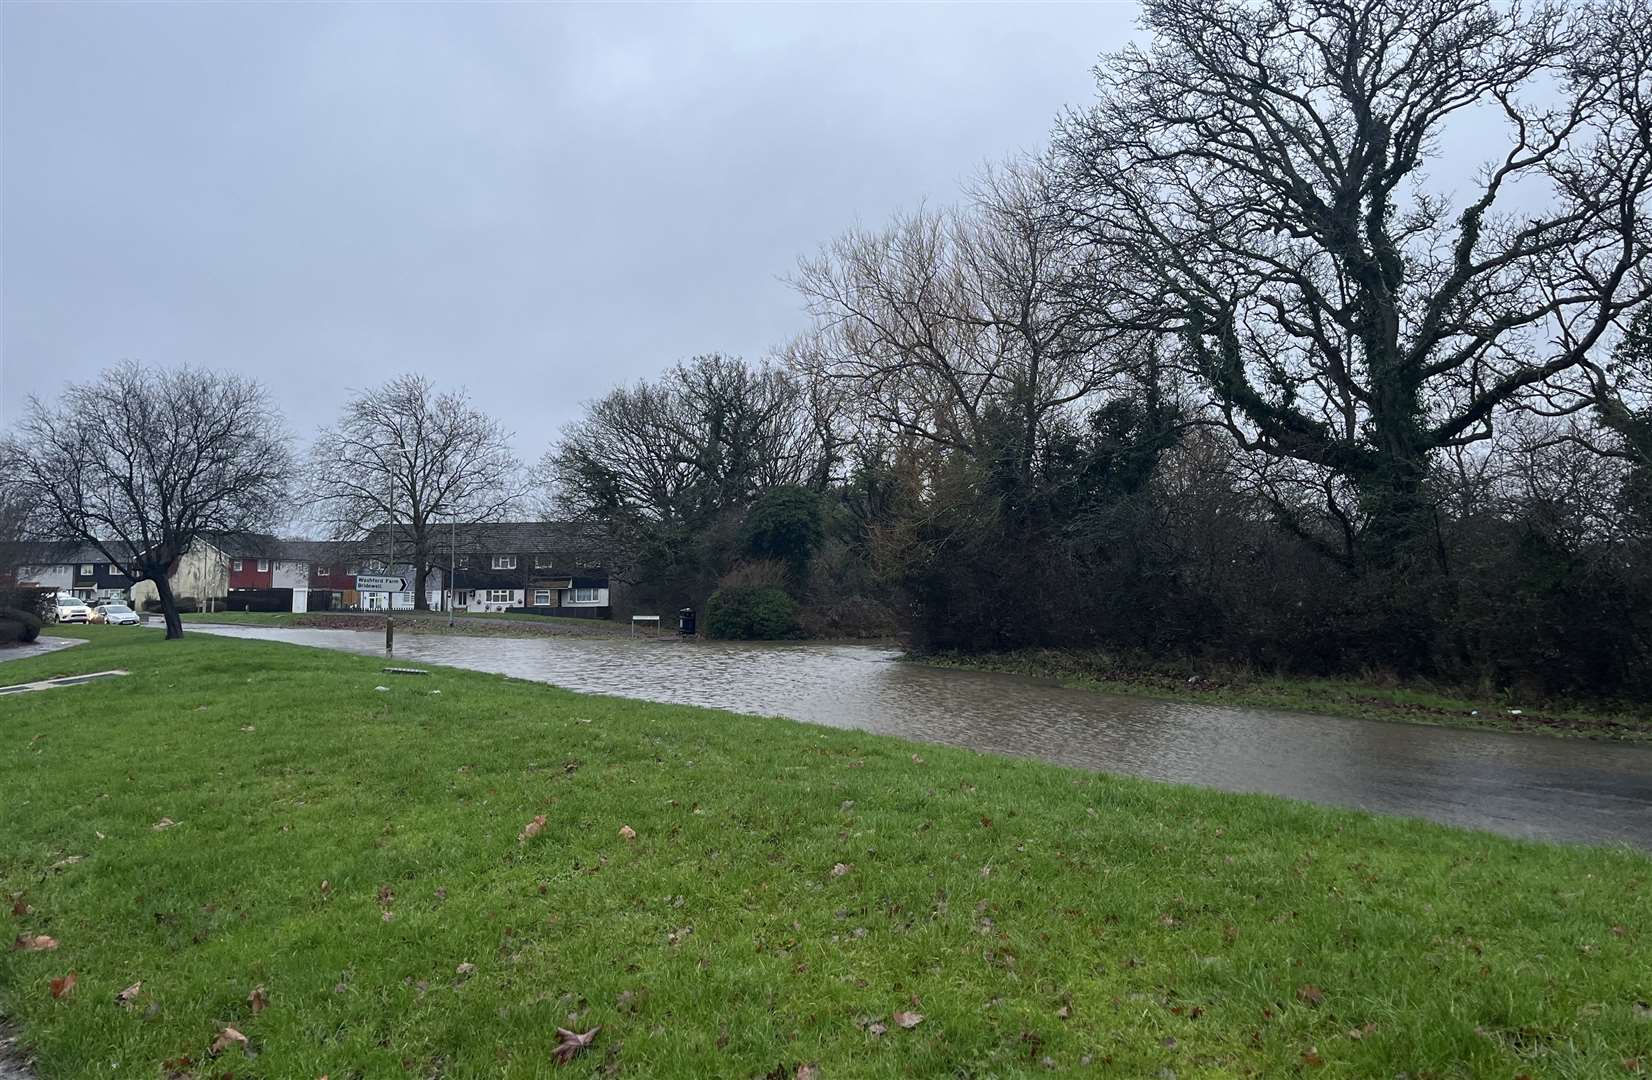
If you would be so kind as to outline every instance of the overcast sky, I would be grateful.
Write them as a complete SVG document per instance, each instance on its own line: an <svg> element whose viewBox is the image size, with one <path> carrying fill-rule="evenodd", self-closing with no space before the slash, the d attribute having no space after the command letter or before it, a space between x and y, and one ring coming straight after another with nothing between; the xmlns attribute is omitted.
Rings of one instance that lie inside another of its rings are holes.
<svg viewBox="0 0 1652 1080"><path fill-rule="evenodd" d="M33 4L0 4L3 35L3 288L0 425L14 423L29 394L45 397L119 359L212 366L255 375L271 386L301 444L356 389L411 369L469 392L515 431L519 454L533 461L583 401L701 351L760 356L804 326L799 301L782 280L802 254L851 224L879 224L895 209L949 201L984 161L1042 145L1061 107L1091 100L1095 59L1134 35L1134 4L794 5Z"/></svg>

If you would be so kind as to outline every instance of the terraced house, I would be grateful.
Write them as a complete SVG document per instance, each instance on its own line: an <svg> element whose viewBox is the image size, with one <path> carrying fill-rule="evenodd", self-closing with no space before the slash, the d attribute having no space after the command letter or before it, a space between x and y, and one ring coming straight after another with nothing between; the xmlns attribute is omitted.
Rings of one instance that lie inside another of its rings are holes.
<svg viewBox="0 0 1652 1080"><path fill-rule="evenodd" d="M612 589L599 532L580 524L561 522L466 523L438 529L426 584L428 607L442 611L450 602L455 610L485 612L515 611L562 616L608 618L612 611ZM354 547L358 564L384 565L391 552L387 529L379 529ZM412 538L399 528L393 545L399 574L413 580L415 568L402 561L412 555ZM412 607L411 595L396 600L395 608Z"/></svg>

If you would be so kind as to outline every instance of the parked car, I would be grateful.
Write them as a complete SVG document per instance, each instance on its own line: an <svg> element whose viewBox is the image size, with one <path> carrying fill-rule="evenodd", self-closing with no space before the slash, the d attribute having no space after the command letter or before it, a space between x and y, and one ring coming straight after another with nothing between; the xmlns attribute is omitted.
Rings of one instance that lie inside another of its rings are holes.
<svg viewBox="0 0 1652 1080"><path fill-rule="evenodd" d="M94 623L102 623L112 625L139 625L141 621L137 613L125 603L118 601L106 601L93 609L90 621Z"/></svg>
<svg viewBox="0 0 1652 1080"><path fill-rule="evenodd" d="M61 623L86 623L91 620L92 610L89 606L79 599L66 594L59 594L56 600L55 608L56 622Z"/></svg>

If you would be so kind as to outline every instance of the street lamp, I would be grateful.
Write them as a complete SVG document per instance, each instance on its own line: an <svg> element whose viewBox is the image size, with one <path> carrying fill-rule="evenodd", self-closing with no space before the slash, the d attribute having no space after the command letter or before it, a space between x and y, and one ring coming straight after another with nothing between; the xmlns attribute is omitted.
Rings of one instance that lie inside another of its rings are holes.
<svg viewBox="0 0 1652 1080"><path fill-rule="evenodd" d="M392 459L390 470L389 524L386 578L394 576L394 541L397 468ZM393 651L394 629L394 591L386 590L386 653ZM413 449L400 445L399 441L393 449L407 459L411 475L415 454Z"/></svg>

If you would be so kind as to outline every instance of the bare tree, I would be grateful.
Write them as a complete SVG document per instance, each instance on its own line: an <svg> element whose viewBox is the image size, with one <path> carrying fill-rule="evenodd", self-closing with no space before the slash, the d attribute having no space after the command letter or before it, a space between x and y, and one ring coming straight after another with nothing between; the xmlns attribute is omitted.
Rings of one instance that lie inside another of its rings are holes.
<svg viewBox="0 0 1652 1080"><path fill-rule="evenodd" d="M182 624L168 575L176 561L198 542L267 531L283 518L293 469L282 418L259 383L241 377L187 368L159 369L128 363L104 371L94 382L69 385L59 401L49 405L33 397L7 455L16 463L15 490L30 509L32 536L94 547L124 576L155 584L170 639L182 636Z"/></svg>
<svg viewBox="0 0 1652 1080"><path fill-rule="evenodd" d="M1170 335L1240 445L1328 469L1352 483L1357 503L1332 512L1359 523L1364 554L1405 550L1431 527L1425 481L1440 451L1488 438L1500 411L1525 405L1557 412L1586 406L1581 371L1629 307L1652 294L1647 255L1652 248L1652 13L1646 0L1520 6L1489 0L1147 0L1143 22L1154 44L1113 54L1099 68L1100 104L1063 122L1057 156L1073 238L1092 252L1105 299L1091 306L1119 324ZM1505 133L1506 148L1459 197L1430 189L1425 169L1444 141L1468 124Z"/></svg>
<svg viewBox="0 0 1652 1080"><path fill-rule="evenodd" d="M430 379L409 373L363 395L346 407L335 426L320 431L312 447L308 472L309 504L336 539L366 539L375 529L386 528L415 568L414 608L428 610L427 582L430 571L441 564L440 526L457 521L490 522L503 520L519 508L526 493L525 479L510 446L511 434L470 402L465 392L437 393Z"/></svg>
<svg viewBox="0 0 1652 1080"><path fill-rule="evenodd" d="M699 522L723 509L743 507L765 489L783 484L808 484L820 475L822 452L820 405L787 370L768 364L749 365L739 359L711 353L675 366L656 382L621 388L588 405L585 416L565 429L557 445L544 457L540 471L557 492L558 512L578 517L618 517L669 524Z"/></svg>
<svg viewBox="0 0 1652 1080"><path fill-rule="evenodd" d="M1017 472L1028 478L1049 421L1068 407L1102 391L1120 375L1124 353L1117 335L1100 332L1092 313L1067 301L1076 262L1056 211L1048 173L1030 162L985 174L964 210L907 214L883 232L851 231L801 263L793 283L806 299L817 328L793 360L816 378L846 384L868 418L887 429L915 436L946 449L974 456L1002 443L995 429L1013 424Z"/></svg>

